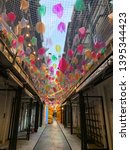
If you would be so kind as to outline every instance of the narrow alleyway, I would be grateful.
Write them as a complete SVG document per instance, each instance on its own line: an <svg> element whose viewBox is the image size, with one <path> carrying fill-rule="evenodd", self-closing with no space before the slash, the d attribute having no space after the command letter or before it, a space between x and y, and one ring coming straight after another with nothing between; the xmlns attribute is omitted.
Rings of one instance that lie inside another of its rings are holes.
<svg viewBox="0 0 130 150"><path fill-rule="evenodd" d="M69 145L66 140L66 139L63 134L57 122L56 121L55 119L53 122L53 124L51 124L47 125L47 126L40 138L34 149L35 150L71 150L70 146Z"/></svg>

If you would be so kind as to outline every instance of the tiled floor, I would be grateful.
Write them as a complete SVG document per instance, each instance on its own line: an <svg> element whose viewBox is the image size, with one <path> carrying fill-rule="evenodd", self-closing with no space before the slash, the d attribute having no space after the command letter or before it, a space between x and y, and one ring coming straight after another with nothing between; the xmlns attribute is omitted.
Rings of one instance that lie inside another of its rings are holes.
<svg viewBox="0 0 130 150"><path fill-rule="evenodd" d="M68 143L67 142L59 126L55 120L54 119L53 124L46 125L48 126L45 129L38 142L34 149L35 150L71 150Z"/></svg>

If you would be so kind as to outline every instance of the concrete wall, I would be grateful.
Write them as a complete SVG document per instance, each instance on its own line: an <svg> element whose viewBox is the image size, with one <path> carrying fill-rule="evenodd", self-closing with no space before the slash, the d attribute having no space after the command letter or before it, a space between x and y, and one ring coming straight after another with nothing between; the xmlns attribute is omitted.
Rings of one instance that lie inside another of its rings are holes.
<svg viewBox="0 0 130 150"><path fill-rule="evenodd" d="M15 95L15 92L9 91L0 91L0 143L4 144L6 142L8 138L9 127L11 114L12 102Z"/></svg>
<svg viewBox="0 0 130 150"><path fill-rule="evenodd" d="M112 150L113 148L113 141L112 143L113 139L113 101L112 103L113 95L113 78L111 78L113 77L109 78L96 86L92 88L88 91L87 90L88 96L103 96L103 102L105 114L105 120L106 124L107 134L109 149Z"/></svg>

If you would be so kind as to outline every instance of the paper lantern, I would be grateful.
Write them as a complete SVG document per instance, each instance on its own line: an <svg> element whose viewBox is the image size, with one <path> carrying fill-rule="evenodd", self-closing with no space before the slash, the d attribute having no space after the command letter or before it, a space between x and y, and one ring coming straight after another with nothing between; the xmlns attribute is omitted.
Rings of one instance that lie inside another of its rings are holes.
<svg viewBox="0 0 130 150"><path fill-rule="evenodd" d="M21 34L18 38L18 42L21 44L25 43L24 42L24 36L22 35Z"/></svg>
<svg viewBox="0 0 130 150"><path fill-rule="evenodd" d="M60 33L65 32L65 29L66 27L64 22L60 22L58 25L57 30L58 28L58 31L62 32Z"/></svg>
<svg viewBox="0 0 130 150"><path fill-rule="evenodd" d="M46 6L43 5L38 8L38 12L40 16L44 16L46 13Z"/></svg>
<svg viewBox="0 0 130 150"><path fill-rule="evenodd" d="M83 39L86 35L86 31L85 27L81 27L79 30L79 37Z"/></svg>
<svg viewBox="0 0 130 150"><path fill-rule="evenodd" d="M79 44L77 47L77 52L80 54L82 54L84 47L82 44Z"/></svg>
<svg viewBox="0 0 130 150"><path fill-rule="evenodd" d="M31 40L32 45L37 45L37 38L33 36Z"/></svg>
<svg viewBox="0 0 130 150"><path fill-rule="evenodd" d="M63 16L63 7L61 3L54 5L52 10L54 14L58 15L56 16L60 18Z"/></svg>
<svg viewBox="0 0 130 150"><path fill-rule="evenodd" d="M74 54L73 50L71 49L67 51L67 55L70 57L72 57Z"/></svg>
<svg viewBox="0 0 130 150"><path fill-rule="evenodd" d="M46 51L45 48L41 48L38 50L38 54L41 55L45 54Z"/></svg>
<svg viewBox="0 0 130 150"><path fill-rule="evenodd" d="M25 0L21 0L21 2L20 9L24 11L27 11L29 7L29 1Z"/></svg>
<svg viewBox="0 0 130 150"><path fill-rule="evenodd" d="M8 20L12 23L15 21L16 17L15 13L13 12L9 12L7 15Z"/></svg>
<svg viewBox="0 0 130 150"><path fill-rule="evenodd" d="M27 20L23 17L19 23L19 24L21 28L25 28L27 25L29 21Z"/></svg>
<svg viewBox="0 0 130 150"><path fill-rule="evenodd" d="M59 45L57 45L55 46L56 52L60 53L61 49L61 46Z"/></svg>
<svg viewBox="0 0 130 150"><path fill-rule="evenodd" d="M54 55L52 55L52 61L54 61L54 63L57 59L58 58Z"/></svg>
<svg viewBox="0 0 130 150"><path fill-rule="evenodd" d="M36 25L36 31L39 33L44 33L45 31L45 27L44 23L40 22L39 21Z"/></svg>
<svg viewBox="0 0 130 150"><path fill-rule="evenodd" d="M84 10L85 8L84 0L76 0L75 6L75 10L80 11Z"/></svg>
<svg viewBox="0 0 130 150"><path fill-rule="evenodd" d="M85 55L87 58L91 58L92 56L91 51L87 49L86 51L85 49Z"/></svg>

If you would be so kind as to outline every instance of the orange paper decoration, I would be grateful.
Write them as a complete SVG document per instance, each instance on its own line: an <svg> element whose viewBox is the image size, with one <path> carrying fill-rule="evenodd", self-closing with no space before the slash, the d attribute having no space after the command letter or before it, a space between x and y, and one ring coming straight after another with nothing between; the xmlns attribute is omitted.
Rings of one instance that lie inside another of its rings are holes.
<svg viewBox="0 0 130 150"><path fill-rule="evenodd" d="M27 11L29 7L29 1L25 0L21 0L21 2L20 9L24 11Z"/></svg>
<svg viewBox="0 0 130 150"><path fill-rule="evenodd" d="M36 31L39 33L44 33L45 31L45 27L44 23L40 22L39 21L36 25Z"/></svg>

